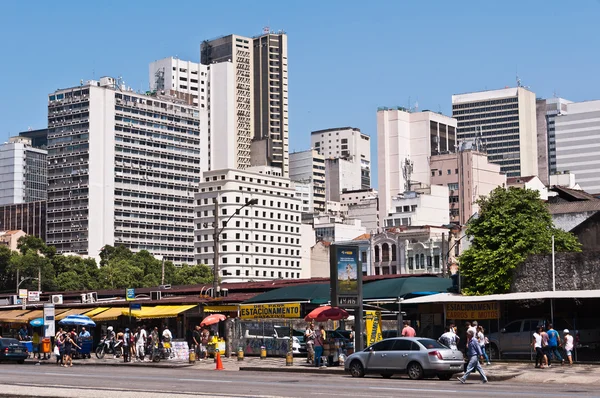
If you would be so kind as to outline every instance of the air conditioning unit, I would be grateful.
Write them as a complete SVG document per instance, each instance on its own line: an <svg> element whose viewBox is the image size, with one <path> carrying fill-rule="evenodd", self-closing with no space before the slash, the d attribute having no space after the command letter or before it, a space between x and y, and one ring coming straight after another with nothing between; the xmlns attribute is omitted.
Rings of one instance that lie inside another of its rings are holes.
<svg viewBox="0 0 600 398"><path fill-rule="evenodd" d="M89 302L88 295L85 293L84 293L80 295L81 297L81 302L84 303L84 304Z"/></svg>
<svg viewBox="0 0 600 398"><path fill-rule="evenodd" d="M152 291L150 292L151 300L161 300L161 291Z"/></svg>
<svg viewBox="0 0 600 398"><path fill-rule="evenodd" d="M98 301L98 297L97 292L92 292L87 294L88 296L88 302L90 303L94 303Z"/></svg>
<svg viewBox="0 0 600 398"><path fill-rule="evenodd" d="M20 298L16 295L11 295L10 298L10 303L13 305L22 304L22 302Z"/></svg>
<svg viewBox="0 0 600 398"><path fill-rule="evenodd" d="M51 298L51 302L56 305L59 304L63 304L63 295L52 295Z"/></svg>
<svg viewBox="0 0 600 398"><path fill-rule="evenodd" d="M167 285L161 285L160 284L159 289L164 290L166 290L171 289L171 285L169 284L165 284Z"/></svg>

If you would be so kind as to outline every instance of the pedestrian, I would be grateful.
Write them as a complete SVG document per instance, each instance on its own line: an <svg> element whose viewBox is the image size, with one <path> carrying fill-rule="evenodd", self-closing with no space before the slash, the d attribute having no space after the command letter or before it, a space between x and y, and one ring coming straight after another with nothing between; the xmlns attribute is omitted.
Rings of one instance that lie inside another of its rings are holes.
<svg viewBox="0 0 600 398"><path fill-rule="evenodd" d="M454 345L449 348L451 348L455 350L458 350L458 346L460 342L460 338L457 332L457 328L452 322L449 327L450 331L454 336Z"/></svg>
<svg viewBox="0 0 600 398"><path fill-rule="evenodd" d="M404 319L403 324L403 328L401 334L402 337L416 337L416 333L415 329L410 326L408 321Z"/></svg>
<svg viewBox="0 0 600 398"><path fill-rule="evenodd" d="M568 329L564 329L563 331L564 345L565 353L569 361L569 366L572 366L573 362L572 357L572 352L574 347L573 340L574 340Z"/></svg>
<svg viewBox="0 0 600 398"><path fill-rule="evenodd" d="M548 348L547 352L548 360L548 366L552 365L551 364L551 360L554 359L560 361L562 366L564 364L564 360L560 354L559 349L558 349L561 345L561 341L559 333L553 328L553 323L548 324L548 329L547 333L548 337Z"/></svg>
<svg viewBox="0 0 600 398"><path fill-rule="evenodd" d="M483 326L479 325L478 327L477 325L477 339L482 351L483 355L485 359L486 365L490 365L491 364L488 356L486 352L486 349L487 339L484 334L484 330Z"/></svg>
<svg viewBox="0 0 600 398"><path fill-rule="evenodd" d="M456 338L457 336L451 331L450 327L444 327L444 333L439 337L438 341L445 346L454 350L456 350Z"/></svg>
<svg viewBox="0 0 600 398"><path fill-rule="evenodd" d="M135 341L135 345L137 354L137 359L142 362L144 361L145 354L145 350L147 335L145 330L145 326L141 327L137 327L136 333L134 337Z"/></svg>
<svg viewBox="0 0 600 398"><path fill-rule="evenodd" d="M210 330L206 327L204 327L201 334L201 342L202 346L201 351L201 356L203 360L206 356L206 355L208 348L208 344L210 340Z"/></svg>
<svg viewBox="0 0 600 398"><path fill-rule="evenodd" d="M304 334L306 343L307 351L307 363L312 364L315 359L315 332L313 323L309 323L306 329Z"/></svg>
<svg viewBox="0 0 600 398"><path fill-rule="evenodd" d="M115 354L114 358L116 358L120 355L124 355L123 338L124 333L123 330L119 330L119 331L116 335L116 342L115 347L117 347L115 350Z"/></svg>
<svg viewBox="0 0 600 398"><path fill-rule="evenodd" d="M125 332L123 333L121 337L123 349L123 354L124 362L130 362L131 345L133 339L132 338L129 328L125 328Z"/></svg>
<svg viewBox="0 0 600 398"><path fill-rule="evenodd" d="M201 347L201 337L200 326L196 325L192 333L192 339L194 351L196 355L196 359L199 359L200 355Z"/></svg>
<svg viewBox="0 0 600 398"><path fill-rule="evenodd" d="M477 337L477 331L478 323L477 321L473 321L467 329L467 331L470 330L472 330L473 334L473 336Z"/></svg>
<svg viewBox="0 0 600 398"><path fill-rule="evenodd" d="M480 364L479 360L484 358L480 345L472 330L468 330L467 333L467 357L469 360L468 364L467 369L463 376L458 378L459 381L464 384L470 374L473 370L477 370L480 374L482 383L487 383L488 381L484 371Z"/></svg>
<svg viewBox="0 0 600 398"><path fill-rule="evenodd" d="M42 349L41 344L41 340L37 330L35 330L32 337L33 354L35 358L35 354L37 351L37 358L41 360L41 353Z"/></svg>
<svg viewBox="0 0 600 398"><path fill-rule="evenodd" d="M83 342L91 340L91 336L89 331L84 327L82 327L80 332L79 335L79 340L83 347ZM91 358L91 356L89 353L84 356L84 357Z"/></svg>
<svg viewBox="0 0 600 398"><path fill-rule="evenodd" d="M320 363L323 355L324 347L325 336L324 338L325 332L321 325L315 330L314 345L314 363L317 368L326 367Z"/></svg>
<svg viewBox="0 0 600 398"><path fill-rule="evenodd" d="M28 341L29 339L27 330L25 326L23 325L22 325L18 332L18 339L21 341Z"/></svg>
<svg viewBox="0 0 600 398"><path fill-rule="evenodd" d="M544 369L545 367L544 354L542 348L542 329L539 325L533 335L532 346L535 350L536 356L535 368L539 368Z"/></svg>
<svg viewBox="0 0 600 398"><path fill-rule="evenodd" d="M546 367L552 367L549 363L549 355L550 357L548 342L549 338L547 333L543 327L542 328L541 336L542 338L542 349L544 356L544 360Z"/></svg>
<svg viewBox="0 0 600 398"><path fill-rule="evenodd" d="M81 349L80 348L76 343L72 337L72 333L65 333L64 336L64 356L63 360L64 364L64 367L72 367L72 358L74 347Z"/></svg>
<svg viewBox="0 0 600 398"><path fill-rule="evenodd" d="M59 334L56 335L55 339L55 343L54 352L56 359L56 365L64 366L63 358L64 352L64 339L63 334L61 329Z"/></svg>
<svg viewBox="0 0 600 398"><path fill-rule="evenodd" d="M172 352L171 347L171 341L173 337L171 332L168 327L168 325L165 325L164 328L162 335L163 342L163 346L166 350L167 355L170 357Z"/></svg>

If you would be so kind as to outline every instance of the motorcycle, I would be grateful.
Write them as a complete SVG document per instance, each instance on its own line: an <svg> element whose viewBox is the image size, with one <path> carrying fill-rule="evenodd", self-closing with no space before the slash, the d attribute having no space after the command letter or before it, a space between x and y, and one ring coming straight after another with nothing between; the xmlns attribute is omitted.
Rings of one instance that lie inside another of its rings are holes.
<svg viewBox="0 0 600 398"><path fill-rule="evenodd" d="M105 338L100 341L100 342L95 351L95 354L98 359L102 359L107 354L112 354L117 358L122 355L122 341L113 341L109 339Z"/></svg>
<svg viewBox="0 0 600 398"><path fill-rule="evenodd" d="M154 344L152 348L151 355L150 353L152 362L160 362L161 359L169 359L174 357L173 353L171 349L171 342L159 342L158 344Z"/></svg>

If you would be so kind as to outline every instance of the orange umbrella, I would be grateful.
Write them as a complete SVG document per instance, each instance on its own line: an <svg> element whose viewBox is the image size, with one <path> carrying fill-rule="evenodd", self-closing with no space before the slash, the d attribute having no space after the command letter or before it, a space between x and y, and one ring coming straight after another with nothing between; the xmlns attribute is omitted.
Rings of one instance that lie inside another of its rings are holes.
<svg viewBox="0 0 600 398"><path fill-rule="evenodd" d="M225 320L227 316L220 314L212 314L203 319L205 320L201 322L200 326L206 326L218 323Z"/></svg>
<svg viewBox="0 0 600 398"><path fill-rule="evenodd" d="M349 315L347 311L337 307L326 306L322 306L312 311L305 317L305 321L310 321L323 322L329 320L339 320L348 318Z"/></svg>

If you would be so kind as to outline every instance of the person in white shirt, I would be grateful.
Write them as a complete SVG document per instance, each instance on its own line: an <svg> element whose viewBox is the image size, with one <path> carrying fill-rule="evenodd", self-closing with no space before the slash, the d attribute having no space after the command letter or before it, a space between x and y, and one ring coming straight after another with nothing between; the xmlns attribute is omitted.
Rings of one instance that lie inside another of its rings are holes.
<svg viewBox="0 0 600 398"><path fill-rule="evenodd" d="M486 339L484 335L484 330L482 326L478 326L477 329L477 339L482 351L484 358L486 362L486 366L491 364L488 356L485 349L486 347Z"/></svg>
<svg viewBox="0 0 600 398"><path fill-rule="evenodd" d="M536 352L536 361L535 368L539 368L543 369L545 368L544 363L544 354L542 348L542 327L537 327L536 331L533 335L532 344L531 344L534 348Z"/></svg>
<svg viewBox="0 0 600 398"><path fill-rule="evenodd" d="M452 349L455 350L457 349L457 340L456 342L457 337L450 327L446 327L444 332L440 337L438 341L442 344L443 344Z"/></svg>
<svg viewBox="0 0 600 398"><path fill-rule="evenodd" d="M134 335L136 351L138 356L138 360L140 361L144 361L145 353L145 349L147 337L147 333L145 329L145 325L144 327L138 327L135 336Z"/></svg>
<svg viewBox="0 0 600 398"><path fill-rule="evenodd" d="M473 336L477 336L477 331L478 323L477 321L473 321L470 325L467 330L467 334L470 329L473 333Z"/></svg>
<svg viewBox="0 0 600 398"><path fill-rule="evenodd" d="M573 362L572 357L572 353L574 346L573 340L574 342L574 340L568 329L565 329L563 332L564 348L569 361L569 366L572 366Z"/></svg>

